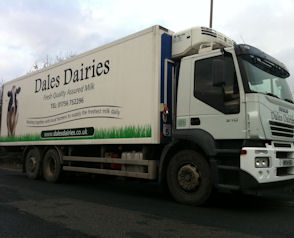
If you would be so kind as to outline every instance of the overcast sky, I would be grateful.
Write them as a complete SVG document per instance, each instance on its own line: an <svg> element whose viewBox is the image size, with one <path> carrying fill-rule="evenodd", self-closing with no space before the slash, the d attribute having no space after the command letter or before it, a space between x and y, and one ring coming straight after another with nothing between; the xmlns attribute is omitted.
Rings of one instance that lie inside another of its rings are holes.
<svg viewBox="0 0 294 238"><path fill-rule="evenodd" d="M50 60L55 59L56 55L63 56L81 53L153 25L159 24L173 31L179 31L194 26L209 26L210 0L183 0L179 1L167 0L150 0L146 1L132 0L0 0L0 79L4 81L10 80L27 73L35 63L44 62L48 54ZM294 0L214 0L214 15L213 28L233 39L238 43L245 43L255 46L272 55L286 64L292 76L294 73ZM290 86L294 92L294 79Z"/></svg>

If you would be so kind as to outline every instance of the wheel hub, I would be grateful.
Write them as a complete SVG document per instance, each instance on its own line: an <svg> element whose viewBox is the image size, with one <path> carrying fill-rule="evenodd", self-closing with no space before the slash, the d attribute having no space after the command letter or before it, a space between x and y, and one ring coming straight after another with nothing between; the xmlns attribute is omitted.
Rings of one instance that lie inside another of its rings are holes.
<svg viewBox="0 0 294 238"><path fill-rule="evenodd" d="M54 173L56 169L56 165L55 160L54 158L50 158L49 165L49 170L51 174L55 174Z"/></svg>
<svg viewBox="0 0 294 238"><path fill-rule="evenodd" d="M189 164L181 167L178 172L178 182L182 189L183 189L186 191L192 191L196 189L200 182L200 175L198 172L196 167L190 164Z"/></svg>
<svg viewBox="0 0 294 238"><path fill-rule="evenodd" d="M29 160L29 166L28 167L30 171L34 171L36 169L37 163L36 158L34 157L30 157Z"/></svg>

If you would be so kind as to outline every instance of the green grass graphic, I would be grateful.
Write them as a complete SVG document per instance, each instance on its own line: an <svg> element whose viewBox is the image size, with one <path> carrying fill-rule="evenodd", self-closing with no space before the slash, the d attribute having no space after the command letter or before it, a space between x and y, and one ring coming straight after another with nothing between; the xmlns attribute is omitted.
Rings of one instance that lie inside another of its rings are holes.
<svg viewBox="0 0 294 238"><path fill-rule="evenodd" d="M151 126L145 126L141 127L137 126L128 126L130 127L119 128L103 129L95 130L94 139L99 139L118 138L140 138L151 137L152 133L151 132Z"/></svg>
<svg viewBox="0 0 294 238"><path fill-rule="evenodd" d="M144 126L129 126L118 128L110 128L95 129L94 135L92 136L80 137L75 137L53 138L41 138L40 134L29 134L18 136L14 136L0 137L0 142L13 142L36 141L59 140L68 140L101 139L109 139L132 138L148 138L152 137L152 132L151 125L148 125Z"/></svg>
<svg viewBox="0 0 294 238"><path fill-rule="evenodd" d="M11 142L28 141L40 141L41 139L40 135L38 134L25 134L27 135L15 136L10 136L4 137L0 137L0 142Z"/></svg>

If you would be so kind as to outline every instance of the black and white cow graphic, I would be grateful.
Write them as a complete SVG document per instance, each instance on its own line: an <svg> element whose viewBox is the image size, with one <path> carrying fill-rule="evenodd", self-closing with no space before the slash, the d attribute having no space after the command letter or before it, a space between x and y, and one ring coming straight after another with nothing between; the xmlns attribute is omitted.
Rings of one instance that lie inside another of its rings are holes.
<svg viewBox="0 0 294 238"><path fill-rule="evenodd" d="M9 102L8 107L7 118L7 122L8 136L14 136L15 134L15 130L18 119L18 107L17 94L20 93L21 89L20 87L13 86L11 90L9 91L8 92Z"/></svg>

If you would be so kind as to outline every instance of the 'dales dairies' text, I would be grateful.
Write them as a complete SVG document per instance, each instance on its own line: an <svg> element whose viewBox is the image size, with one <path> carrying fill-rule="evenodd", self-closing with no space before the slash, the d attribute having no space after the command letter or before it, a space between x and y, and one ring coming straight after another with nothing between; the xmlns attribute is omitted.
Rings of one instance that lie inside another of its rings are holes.
<svg viewBox="0 0 294 238"><path fill-rule="evenodd" d="M101 62L96 63L94 58L93 60L93 64L89 66L85 66L82 62L80 69L76 69L68 68L63 71L63 78L59 75L51 76L53 75L48 74L46 79L39 78L35 80L35 93L37 93L41 91L47 91L51 89L57 88L61 85L67 85L73 83L79 82L85 80L91 79L105 75L109 73L110 69L110 61L108 60Z"/></svg>

